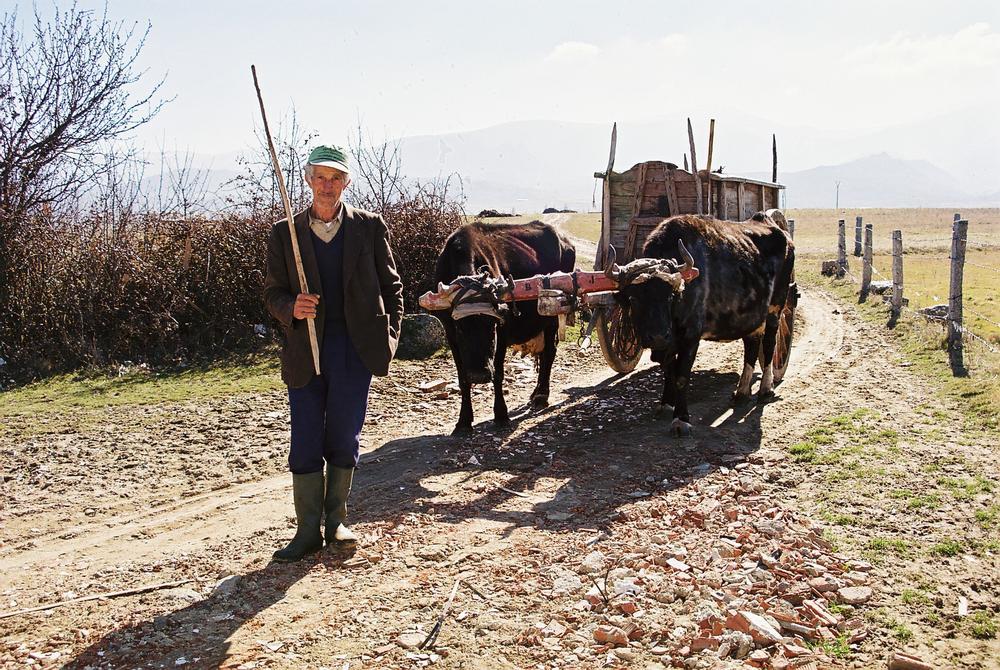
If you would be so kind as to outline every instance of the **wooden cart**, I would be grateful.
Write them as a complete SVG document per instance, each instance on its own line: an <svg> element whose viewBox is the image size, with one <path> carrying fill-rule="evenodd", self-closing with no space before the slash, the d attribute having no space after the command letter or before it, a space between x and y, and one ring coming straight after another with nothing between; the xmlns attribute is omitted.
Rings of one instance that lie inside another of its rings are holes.
<svg viewBox="0 0 1000 670"><path fill-rule="evenodd" d="M617 137L616 124L612 129L610 154L606 170L594 174L603 181L601 232L595 263L595 270L605 270L610 249L613 245L618 263L626 263L639 257L647 237L665 218L680 214L707 214L723 220L742 221L763 210L787 230L787 224L779 209L781 185L700 170L696 175L669 162L651 161L640 163L624 172L613 172ZM603 354L610 367L621 374L634 370L643 351L626 311L611 300L596 310L596 329ZM796 293L793 286L783 312L773 361L775 382L780 381L787 367L788 353L791 345ZM699 212L699 181L701 192Z"/></svg>

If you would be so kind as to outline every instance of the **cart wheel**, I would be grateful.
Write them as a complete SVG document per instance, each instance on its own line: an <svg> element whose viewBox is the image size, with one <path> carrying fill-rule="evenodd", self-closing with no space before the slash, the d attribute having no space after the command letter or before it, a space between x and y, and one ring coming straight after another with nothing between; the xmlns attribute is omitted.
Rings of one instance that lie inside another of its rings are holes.
<svg viewBox="0 0 1000 670"><path fill-rule="evenodd" d="M786 302L780 316L772 362L773 381L776 386L781 382L787 370L793 338L794 317L798 296L797 286L793 282L790 286ZM763 357L762 349L759 356L762 369L766 363Z"/></svg>
<svg viewBox="0 0 1000 670"><path fill-rule="evenodd" d="M634 329L632 320L626 311L619 305L611 307L600 309L595 316L597 320L596 327L601 348L604 357L609 366L617 373L624 374L631 372L636 366L643 352Z"/></svg>

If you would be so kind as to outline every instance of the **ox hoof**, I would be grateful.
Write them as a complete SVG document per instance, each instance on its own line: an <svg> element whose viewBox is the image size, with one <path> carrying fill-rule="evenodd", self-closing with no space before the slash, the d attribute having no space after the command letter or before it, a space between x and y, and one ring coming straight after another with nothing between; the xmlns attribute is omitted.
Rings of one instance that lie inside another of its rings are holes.
<svg viewBox="0 0 1000 670"><path fill-rule="evenodd" d="M493 422L494 427L497 429L505 429L510 428L511 422L508 416L503 415L501 416L495 416Z"/></svg>
<svg viewBox="0 0 1000 670"><path fill-rule="evenodd" d="M667 417L670 412L671 414L673 410L673 406L665 403L659 403L655 406L654 413L654 417L657 419L662 419Z"/></svg>
<svg viewBox="0 0 1000 670"><path fill-rule="evenodd" d="M458 424L454 429L451 434L454 437L461 437L471 435L473 431L470 423L469 425L463 424Z"/></svg>
<svg viewBox="0 0 1000 670"><path fill-rule="evenodd" d="M691 434L691 424L690 424L679 419L675 419L671 425L671 430L676 437L689 437Z"/></svg>
<svg viewBox="0 0 1000 670"><path fill-rule="evenodd" d="M757 396L757 404L765 404L772 401L776 398L776 393L772 390L765 391L760 391Z"/></svg>
<svg viewBox="0 0 1000 670"><path fill-rule="evenodd" d="M549 406L549 400L547 395L533 395L530 401L531 407L536 410L540 410L545 408Z"/></svg>
<svg viewBox="0 0 1000 670"><path fill-rule="evenodd" d="M751 396L749 393L745 394L734 392L731 397L731 401L733 405L743 405L751 400Z"/></svg>

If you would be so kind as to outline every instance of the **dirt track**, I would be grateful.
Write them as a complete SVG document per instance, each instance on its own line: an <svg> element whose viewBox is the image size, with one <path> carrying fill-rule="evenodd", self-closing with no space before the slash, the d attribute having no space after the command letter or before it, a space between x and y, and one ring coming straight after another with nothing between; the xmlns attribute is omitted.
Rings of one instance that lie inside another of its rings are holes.
<svg viewBox="0 0 1000 670"><path fill-rule="evenodd" d="M596 667L610 664L659 667L711 597L696 590L672 602L655 594L664 569L650 560L637 614L649 635L618 652L594 644L593 629L611 615L578 607L589 586L580 566L592 551L628 566L656 549L649 538L666 533L676 542L711 543L728 533L723 519L690 532L677 526L672 513L719 495L745 496L749 508L809 525L834 509L866 520L842 536L842 553L855 560L872 537L906 538L913 553L874 562L869 581L877 597L858 612L868 620L869 636L844 658L819 653L818 664L883 668L888 650L906 647L943 667L998 668L999 643L972 639L953 613L961 596L975 609L997 610L1000 604L1000 565L994 552L931 557L922 544L977 530L969 520L982 495L950 501L933 510L909 511L887 493L898 486L930 486L939 473L995 472L995 453L984 438L964 434L955 409L941 406L875 330L815 289L803 297L791 368L774 404L729 408L728 398L737 381L742 346L703 344L692 383L694 439L676 440L651 416L660 376L647 362L626 378L614 376L595 353L560 347L551 408L540 415L517 414L510 434L491 431L488 393L477 393L477 431L462 441L446 436L457 416L458 399L431 400L413 389L419 381L452 375L448 359L398 367L397 375L375 386L366 448L353 499L352 519L364 542L354 556L328 552L293 566L269 565L270 553L291 533L289 476L281 471L288 409L280 392L193 404L110 410L97 422L67 419L67 432L31 437L31 426L1 444L6 486L0 561L0 609L10 610L99 592L192 578L177 588L0 620L4 643L0 655L10 666L127 667L424 667ZM862 433L892 430L902 436L872 476L831 477L834 466L793 462L787 449L833 416L853 413L861 406L877 411L878 425L857 419L858 433L836 438L850 443ZM433 655L403 648L398 637L417 628L428 632L457 578L464 580ZM936 622L900 600L900 592L919 578L941 603ZM509 365L512 410L523 403L534 382L528 365ZM536 643L529 632L556 620L567 629L554 643ZM689 667L743 667L739 661L721 661L708 651ZM905 642L892 626L905 624L914 636Z"/></svg>

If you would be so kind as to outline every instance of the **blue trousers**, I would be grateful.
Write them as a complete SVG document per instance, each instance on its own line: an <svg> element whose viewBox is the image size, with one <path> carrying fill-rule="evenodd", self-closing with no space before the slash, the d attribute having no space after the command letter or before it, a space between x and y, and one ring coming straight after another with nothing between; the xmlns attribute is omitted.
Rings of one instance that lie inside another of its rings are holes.
<svg viewBox="0 0 1000 670"><path fill-rule="evenodd" d="M348 468L357 466L360 448L360 437L366 414L369 391L372 376L356 352L346 332L341 328L327 328L320 348L320 364L321 374L316 376L304 387L288 389L291 420L291 445L288 462L290 471L295 474L322 472L324 461L335 467Z"/></svg>

